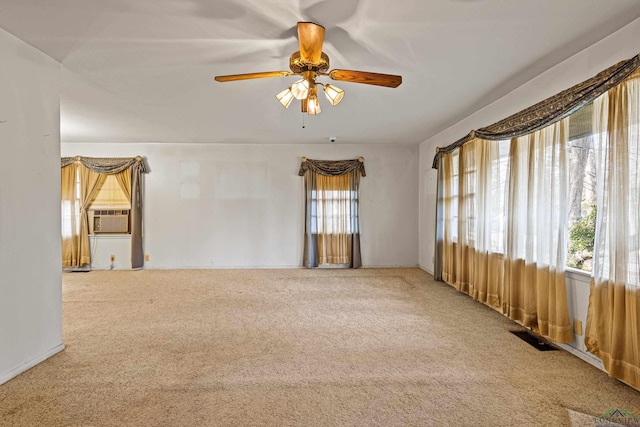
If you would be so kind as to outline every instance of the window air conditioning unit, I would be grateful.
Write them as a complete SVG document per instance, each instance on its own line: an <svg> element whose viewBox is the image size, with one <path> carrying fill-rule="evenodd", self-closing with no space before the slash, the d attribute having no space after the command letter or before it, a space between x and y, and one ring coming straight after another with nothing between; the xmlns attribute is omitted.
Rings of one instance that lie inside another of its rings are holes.
<svg viewBox="0 0 640 427"><path fill-rule="evenodd" d="M93 231L96 234L111 233L129 233L130 231L129 210L95 210L93 218Z"/></svg>

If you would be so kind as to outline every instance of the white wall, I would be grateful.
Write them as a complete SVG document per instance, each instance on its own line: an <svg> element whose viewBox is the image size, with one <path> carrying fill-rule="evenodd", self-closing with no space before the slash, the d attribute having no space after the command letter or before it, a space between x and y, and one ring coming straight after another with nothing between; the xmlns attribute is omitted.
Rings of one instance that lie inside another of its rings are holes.
<svg viewBox="0 0 640 427"><path fill-rule="evenodd" d="M590 290L590 276L586 273L576 270L567 271L567 294L569 310L569 315L573 323L575 319L580 321L582 325L582 335L574 334L572 343L560 344L560 346L586 361L604 370L604 366L599 358L592 354L588 353L584 342L584 335L587 319L588 302Z"/></svg>
<svg viewBox="0 0 640 427"><path fill-rule="evenodd" d="M144 268L298 267L302 265L304 220L303 179L297 175L301 157L332 160L364 157L367 174L361 181L361 238L363 266L417 266L418 259L418 146L405 145L350 145L329 143L310 145L236 144L89 143L62 143L62 156L122 157L140 155L146 158L150 171L145 177L145 205L144 250L150 257ZM93 268L109 268L109 254L116 255L115 268L130 268L128 251L123 251L122 238L98 239Z"/></svg>
<svg viewBox="0 0 640 427"><path fill-rule="evenodd" d="M60 181L59 92L59 63L0 29L0 150L2 154L2 166L0 170L0 384L64 348L61 341L61 296Z"/></svg>
<svg viewBox="0 0 640 427"><path fill-rule="evenodd" d="M425 270L433 272L436 189L436 171L431 167L436 147L444 147L464 136L471 130L487 126L591 77L622 60L628 59L640 53L640 19L637 19L622 29L552 68L497 101L478 111L437 135L422 143L420 147L420 236L419 265ZM586 327L586 313L588 305L589 279L580 273L569 273L567 283L570 318L581 320ZM574 341L563 347L599 367L598 359L586 352L583 336L574 335Z"/></svg>

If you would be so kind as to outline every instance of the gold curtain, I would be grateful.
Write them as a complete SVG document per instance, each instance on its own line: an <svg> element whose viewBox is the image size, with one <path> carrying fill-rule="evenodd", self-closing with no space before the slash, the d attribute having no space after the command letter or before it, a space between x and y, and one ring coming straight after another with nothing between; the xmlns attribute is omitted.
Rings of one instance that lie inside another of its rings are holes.
<svg viewBox="0 0 640 427"><path fill-rule="evenodd" d="M318 256L320 264L346 264L350 262L351 256L350 203L350 174L334 176L315 175L316 186L318 246Z"/></svg>
<svg viewBox="0 0 640 427"><path fill-rule="evenodd" d="M146 171L142 159L138 156L137 163L133 166L131 178L131 260L132 268L139 269L143 267L144 263L143 234L143 175Z"/></svg>
<svg viewBox="0 0 640 427"><path fill-rule="evenodd" d="M597 190L597 218L593 265L593 275L590 294L585 342L588 350L601 358L608 373L636 387L640 387L640 169L640 72L636 72L618 86L614 87L594 102L594 133L596 150Z"/></svg>
<svg viewBox="0 0 640 427"><path fill-rule="evenodd" d="M77 197L77 166L74 162L61 169L61 187L62 231L62 267L79 267L80 265L80 204Z"/></svg>
<svg viewBox="0 0 640 427"><path fill-rule="evenodd" d="M507 223L506 270L504 287L503 312L514 320L557 342L568 342L573 340L568 311L566 288L565 264L568 235L567 227L569 202L568 169L568 151L569 119L564 119L539 131L512 140L509 157L510 165Z"/></svg>
<svg viewBox="0 0 640 427"><path fill-rule="evenodd" d="M567 254L568 186L566 144L571 135L566 119L580 108L583 116L588 115L593 101L593 135L597 160L597 220L592 279L585 341L588 350L601 357L608 372L638 388L640 381L640 235L640 54L603 71L594 77L494 124L470 133L447 147L438 148L432 167L438 168L438 213L443 212L436 222L436 259L434 275L492 306L498 305L506 315L556 341L565 342L573 339L568 317L565 268ZM487 152L474 147L478 140L506 140L511 138L508 172L509 180L508 193L502 198L483 199L482 193L492 180L482 177ZM506 203L504 236L505 244L503 260L492 251L482 250L483 228L496 214L482 217L499 199ZM477 185L472 187L469 155L475 151ZM574 136L591 130L582 128L573 130ZM485 291L482 279L493 286Z"/></svg>
<svg viewBox="0 0 640 427"><path fill-rule="evenodd" d="M91 263L91 258L89 240L89 228L87 211L93 198L106 178L106 175L97 173L79 163L78 170L80 181L80 221L79 252L79 266L87 265Z"/></svg>
<svg viewBox="0 0 640 427"><path fill-rule="evenodd" d="M447 153L442 156L443 180L443 214L445 226L443 232L443 280L475 299L497 310L501 310L504 269L504 223L504 193L506 173L500 161L500 151L499 142L474 139L454 153Z"/></svg>
<svg viewBox="0 0 640 427"><path fill-rule="evenodd" d="M477 139L470 146L469 153L464 157L471 175L464 181L472 181L466 185L466 191L473 193L473 198L464 203L473 207L469 214L467 233L473 236L469 241L469 245L473 247L469 254L471 270L468 293L475 299L495 309L501 309L501 295L503 287L504 257L504 218L505 214L504 195L507 173L504 164L500 162L501 154L499 142ZM473 162L465 157L473 157Z"/></svg>
<svg viewBox="0 0 640 427"><path fill-rule="evenodd" d="M131 198L131 167L124 170L114 175L114 176L121 188L126 197L130 202Z"/></svg>
<svg viewBox="0 0 640 427"><path fill-rule="evenodd" d="M442 154L443 179L443 279L454 287L554 341L567 342L573 339L569 321L563 255L566 243L566 221L568 202L566 155L567 121L563 121L513 142L473 139L455 152Z"/></svg>

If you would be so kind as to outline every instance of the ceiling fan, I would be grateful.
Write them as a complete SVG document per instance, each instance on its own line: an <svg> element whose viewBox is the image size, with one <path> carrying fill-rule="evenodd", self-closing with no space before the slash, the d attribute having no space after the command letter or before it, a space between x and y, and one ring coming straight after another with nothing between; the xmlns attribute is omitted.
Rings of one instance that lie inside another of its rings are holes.
<svg viewBox="0 0 640 427"><path fill-rule="evenodd" d="M317 96L317 86L320 85L332 105L337 105L344 96L344 91L333 85L316 82L317 77L327 76L334 80L396 88L402 83L402 76L350 70L336 69L329 71L329 56L322 51L325 30L323 26L310 22L297 22L297 30L300 49L290 56L289 64L291 71L274 71L218 76L214 79L219 82L227 82L241 80L299 75L303 77L288 88L276 95L277 100L287 109L294 99L301 100L301 112L315 115L321 111Z"/></svg>

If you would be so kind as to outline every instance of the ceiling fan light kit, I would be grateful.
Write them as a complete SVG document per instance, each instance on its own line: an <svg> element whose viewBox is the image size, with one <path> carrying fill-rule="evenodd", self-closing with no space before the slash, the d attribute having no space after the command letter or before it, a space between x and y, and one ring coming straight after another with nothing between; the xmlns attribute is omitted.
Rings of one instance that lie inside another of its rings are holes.
<svg viewBox="0 0 640 427"><path fill-rule="evenodd" d="M291 87L290 87L275 95L278 101L286 108L290 107L289 106L292 102L294 98L294 96L292 92Z"/></svg>
<svg viewBox="0 0 640 427"><path fill-rule="evenodd" d="M309 81L306 79L296 81L291 87L291 90L294 96L297 100L301 100L307 98L309 93L310 85Z"/></svg>
<svg viewBox="0 0 640 427"><path fill-rule="evenodd" d="M325 84L323 90L327 98L333 106L337 105L344 97L344 91L333 85Z"/></svg>
<svg viewBox="0 0 640 427"><path fill-rule="evenodd" d="M300 50L293 53L290 57L289 63L291 71L276 71L220 76L215 77L215 81L224 82L259 78L284 77L295 75L299 75L303 78L293 83L290 87L275 95L276 99L287 109L294 99L301 100L301 112L313 115L319 114L321 110L317 95L317 85L322 85L324 93L331 104L335 106L344 98L344 91L333 85L320 83L315 80L322 75L337 81L343 81L395 88L402 83L402 76L350 70L335 70L329 71L329 57L322 50L325 28L317 24L309 22L298 22L297 27Z"/></svg>
<svg viewBox="0 0 640 427"><path fill-rule="evenodd" d="M311 115L315 115L320 114L321 110L317 96L317 86L314 84L307 99L307 113Z"/></svg>

